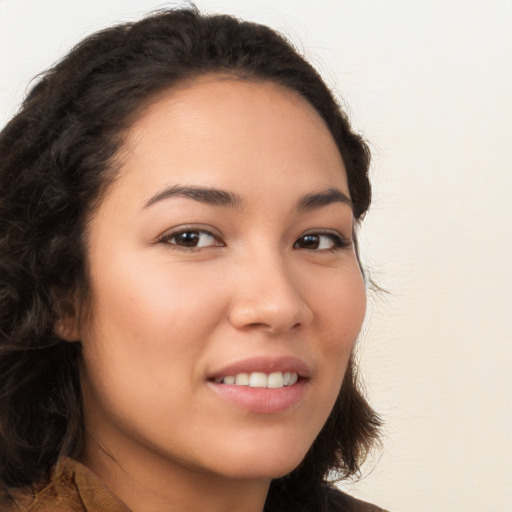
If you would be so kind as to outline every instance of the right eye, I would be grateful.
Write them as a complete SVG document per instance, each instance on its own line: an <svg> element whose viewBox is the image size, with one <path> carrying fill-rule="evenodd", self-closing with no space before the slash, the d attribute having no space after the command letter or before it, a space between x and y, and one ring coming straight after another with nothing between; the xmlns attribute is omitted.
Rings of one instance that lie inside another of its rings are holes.
<svg viewBox="0 0 512 512"><path fill-rule="evenodd" d="M169 233L162 237L161 242L171 245L174 245L180 248L186 249L188 248L193 249L197 249L214 246L221 246L223 245L216 237L206 230L200 230L186 229L180 231Z"/></svg>

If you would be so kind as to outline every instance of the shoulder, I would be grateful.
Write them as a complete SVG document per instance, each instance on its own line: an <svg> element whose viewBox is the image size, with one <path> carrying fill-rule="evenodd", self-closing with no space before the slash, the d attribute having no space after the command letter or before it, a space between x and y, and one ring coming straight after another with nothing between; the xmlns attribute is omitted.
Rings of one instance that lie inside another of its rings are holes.
<svg viewBox="0 0 512 512"><path fill-rule="evenodd" d="M28 487L15 489L10 489L4 492L0 500L1 505L0 512L82 512L86 511L81 502L79 493L74 482L73 475L68 464L64 460L64 463L59 462L52 471L51 477L46 482Z"/></svg>
<svg viewBox="0 0 512 512"><path fill-rule="evenodd" d="M78 462L67 458L61 458L53 470L51 477L47 483L36 487L12 490L0 496L0 512L98 512L106 510L114 512L129 512L126 506L119 501L104 485L92 471Z"/></svg>
<svg viewBox="0 0 512 512"><path fill-rule="evenodd" d="M332 510L338 512L388 512L383 509L375 505L355 498L341 491L332 485L327 485L325 491Z"/></svg>
<svg viewBox="0 0 512 512"><path fill-rule="evenodd" d="M41 489L29 488L17 489L2 493L0 497L0 512L86 512L77 495L72 492L68 492L64 495L57 493L54 486L51 484Z"/></svg>

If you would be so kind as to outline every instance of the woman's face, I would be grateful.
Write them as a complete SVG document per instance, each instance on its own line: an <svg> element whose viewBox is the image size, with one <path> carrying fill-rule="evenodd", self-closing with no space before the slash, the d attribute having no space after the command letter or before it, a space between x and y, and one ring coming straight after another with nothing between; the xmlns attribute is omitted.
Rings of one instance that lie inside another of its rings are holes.
<svg viewBox="0 0 512 512"><path fill-rule="evenodd" d="M274 84L211 77L161 95L129 129L122 151L120 173L88 225L89 267L91 283L90 312L77 324L84 357L83 380L87 434L122 463L131 460L158 461L158 467L235 478L268 479L286 474L299 464L325 422L337 397L353 344L365 313L365 288L352 243L353 220L344 165L329 130L314 109L298 95Z"/></svg>

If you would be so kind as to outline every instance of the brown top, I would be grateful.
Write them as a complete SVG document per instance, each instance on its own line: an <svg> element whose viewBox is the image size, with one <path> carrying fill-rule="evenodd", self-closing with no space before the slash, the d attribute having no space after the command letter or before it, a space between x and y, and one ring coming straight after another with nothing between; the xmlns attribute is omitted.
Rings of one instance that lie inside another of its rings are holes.
<svg viewBox="0 0 512 512"><path fill-rule="evenodd" d="M20 491L12 493L14 504L2 503L1 512L130 512L129 508L110 491L93 471L79 462L69 458L61 458L53 470L51 478L48 484L35 492Z"/></svg>
<svg viewBox="0 0 512 512"><path fill-rule="evenodd" d="M11 499L0 495L0 512L130 512L129 508L109 490L94 472L79 462L69 458L61 458L52 472L51 478L48 484L38 489L29 491L25 489L11 492ZM376 506L363 502L331 488L330 492L334 492L336 496L335 500L340 509L349 512L386 512Z"/></svg>

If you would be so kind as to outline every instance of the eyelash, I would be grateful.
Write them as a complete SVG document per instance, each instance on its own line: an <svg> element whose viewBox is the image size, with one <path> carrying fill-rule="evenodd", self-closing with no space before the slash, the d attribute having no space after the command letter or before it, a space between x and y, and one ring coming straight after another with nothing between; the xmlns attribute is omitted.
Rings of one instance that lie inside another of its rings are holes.
<svg viewBox="0 0 512 512"><path fill-rule="evenodd" d="M219 241L219 237L209 231L204 229L185 228L173 232L167 233L157 240L157 242L173 246L173 249L189 252L200 251L201 249L213 246L216 247L222 247L226 246L223 242ZM307 237L316 238L318 245L312 248L302 247L302 249L314 252L334 252L350 246L350 241L338 233L330 231L313 231L302 235L293 243L293 248L301 249L298 245L300 241L304 241ZM201 246L193 245L181 245L175 242L179 236L193 234L197 238L202 235L206 235L212 238L216 243ZM329 238L333 247L319 249L318 247L322 245L321 238L324 237Z"/></svg>
<svg viewBox="0 0 512 512"><path fill-rule="evenodd" d="M223 247L225 245L217 239L220 238L209 231L205 229L191 228L182 228L180 230L164 234L157 242L170 245L174 248L173 249L189 252L199 251L203 248L213 246L219 247ZM205 234L212 238L216 243L210 245L200 246L195 245L189 246L185 245L181 245L177 243L173 243L173 240L177 239L178 237L187 234L191 234L198 235Z"/></svg>
<svg viewBox="0 0 512 512"><path fill-rule="evenodd" d="M344 249L350 245L350 241L338 233L330 231L314 231L301 235L294 244L293 246L295 249L299 241L299 240L303 240L308 237L315 237L318 239L325 237L329 238L333 245L332 247L320 249L316 248L304 248L305 250L318 251L316 252L325 251L334 252L338 250ZM321 242L318 243L321 245Z"/></svg>

